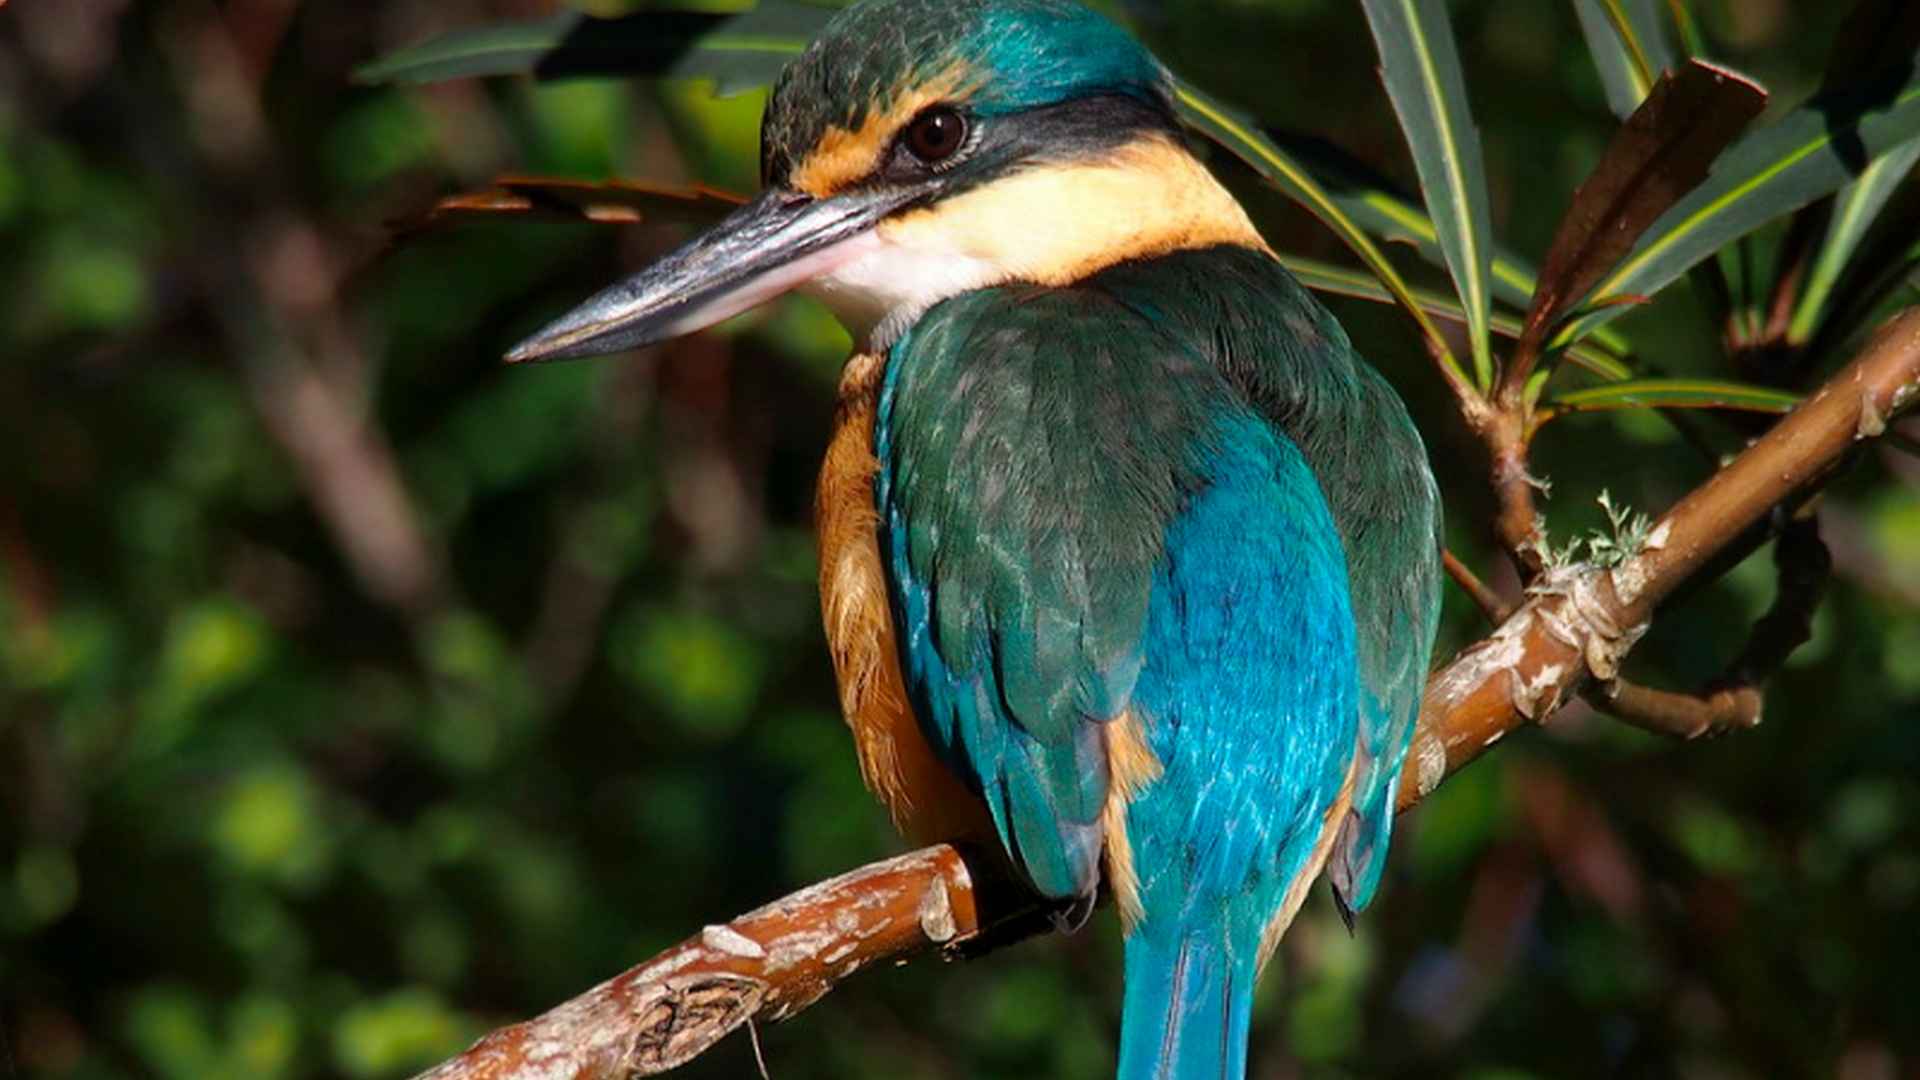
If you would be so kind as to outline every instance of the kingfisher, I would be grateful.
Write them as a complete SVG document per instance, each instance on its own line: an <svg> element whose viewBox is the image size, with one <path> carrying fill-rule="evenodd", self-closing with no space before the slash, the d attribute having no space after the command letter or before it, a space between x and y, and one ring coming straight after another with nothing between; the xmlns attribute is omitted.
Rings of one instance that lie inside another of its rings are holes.
<svg viewBox="0 0 1920 1080"><path fill-rule="evenodd" d="M1023 881L1077 926L1105 886L1123 923L1125 986L1117 1073L1123 1080L1241 1078L1257 975L1323 869L1348 920L1373 897L1385 860L1399 775L1417 714L1440 606L1439 499L1419 433L1392 387L1356 353L1341 325L1284 269L1242 208L1185 141L1167 70L1119 25L1068 0L863 0L842 11L776 81L762 121L762 193L687 245L588 300L512 350L511 362L619 352L689 334L797 288L824 301L853 335L816 497L822 611L842 704L865 779L909 839L997 842Z"/></svg>

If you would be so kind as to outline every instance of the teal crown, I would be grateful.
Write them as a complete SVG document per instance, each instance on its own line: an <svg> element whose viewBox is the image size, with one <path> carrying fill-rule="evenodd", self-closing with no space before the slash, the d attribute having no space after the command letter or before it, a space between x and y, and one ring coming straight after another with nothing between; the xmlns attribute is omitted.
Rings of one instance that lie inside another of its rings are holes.
<svg viewBox="0 0 1920 1080"><path fill-rule="evenodd" d="M1124 95L1157 107L1166 106L1167 74L1147 50L1113 21L1070 0L862 0L835 16L808 49L784 70L774 87L763 127L763 164L767 180L777 179L810 151L830 128L855 130L875 111L885 112L895 101L931 80L960 71L964 77L959 104L980 117L1002 115L1101 95Z"/></svg>

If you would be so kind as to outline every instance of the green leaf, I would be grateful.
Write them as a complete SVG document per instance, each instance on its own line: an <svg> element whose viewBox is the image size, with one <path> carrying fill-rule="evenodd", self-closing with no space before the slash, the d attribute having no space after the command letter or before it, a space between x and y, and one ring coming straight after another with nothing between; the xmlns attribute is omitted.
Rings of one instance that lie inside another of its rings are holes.
<svg viewBox="0 0 1920 1080"><path fill-rule="evenodd" d="M1574 0L1581 26L1604 86L1610 108L1623 119L1631 116L1657 81L1662 68L1671 68L1675 62L1659 14L1647 0ZM1724 325L1734 300L1728 276L1742 263L1724 250L1717 260L1708 260L1689 271L1714 323ZM1703 56L1706 46L1683 0L1671 0L1668 7L1682 39L1683 55ZM1725 147L1715 146L1715 154Z"/></svg>
<svg viewBox="0 0 1920 1080"><path fill-rule="evenodd" d="M1270 138L1287 154L1300 162L1323 184L1335 205L1362 229L1380 240L1411 245L1424 260L1444 268L1446 259L1438 243L1438 233L1425 211L1396 192L1390 183L1353 156L1319 137L1292 132L1268 131ZM1528 307L1536 288L1536 270L1528 261L1496 244L1492 250L1491 283L1495 299L1521 309ZM1601 328L1594 340L1615 357L1630 355L1632 343L1611 328Z"/></svg>
<svg viewBox="0 0 1920 1080"><path fill-rule="evenodd" d="M761 691L765 663L753 640L725 620L701 613L642 607L631 611L616 624L606 646L614 666L658 702L686 733L705 739L722 740L736 736L747 721Z"/></svg>
<svg viewBox="0 0 1920 1080"><path fill-rule="evenodd" d="M804 50L834 12L781 0L764 0L753 9L735 14L656 10L608 19L570 12L545 19L462 30L391 55L355 70L354 79L363 83L423 83L465 77L522 74L544 79L584 76L644 76L712 79L721 97L771 83L787 62Z"/></svg>
<svg viewBox="0 0 1920 1080"><path fill-rule="evenodd" d="M1825 356L1844 344L1885 314L1887 303L1909 286L1908 277L1920 264L1920 244L1913 239L1920 234L1920 182L1897 187L1893 197L1855 251L1838 285L1827 299L1827 312L1822 316L1807 349L1811 355Z"/></svg>
<svg viewBox="0 0 1920 1080"><path fill-rule="evenodd" d="M1569 412L1648 408L1711 408L1773 413L1787 413L1800 402L1799 396L1764 387L1724 381L1681 379L1643 378L1567 392L1552 398L1551 405L1555 412Z"/></svg>
<svg viewBox="0 0 1920 1080"><path fill-rule="evenodd" d="M1492 383L1492 363L1489 343L1491 238L1489 205L1480 142L1470 113L1464 79L1444 4L1411 0L1362 0L1381 59L1383 78L1409 144L1446 261L1467 314L1476 379L1483 389Z"/></svg>
<svg viewBox="0 0 1920 1080"><path fill-rule="evenodd" d="M1667 0L1667 8L1679 35L1682 54L1694 56L1707 56L1709 51L1705 37L1685 0Z"/></svg>
<svg viewBox="0 0 1920 1080"><path fill-rule="evenodd" d="M1912 67L1892 69L1859 88L1818 97L1773 125L1748 134L1723 155L1708 180L1655 222L1625 261L1593 290L1580 312L1556 337L1555 345L1576 339L1620 314L1631 298L1652 296L1703 259L1760 226L1841 188L1865 171L1869 158L1920 134L1920 77Z"/></svg>
<svg viewBox="0 0 1920 1080"><path fill-rule="evenodd" d="M1887 269L1898 257L1884 240L1863 250L1860 245L1868 228L1883 215L1901 180L1911 171L1913 160L1898 160L1913 148L1903 144L1876 158L1861 176L1835 198L1812 269L1789 323L1788 342L1798 346L1825 335L1819 325L1842 275L1849 277L1848 303L1835 304L1839 332L1843 337L1856 311L1872 309L1859 294L1872 291L1864 284L1875 279L1884 287ZM1920 48L1920 7L1909 0L1858 0L1837 32L1829 52L1821 91L1841 90L1860 72L1869 72L1894 65ZM1911 231L1913 221L1900 214L1889 226L1896 238Z"/></svg>
<svg viewBox="0 0 1920 1080"><path fill-rule="evenodd" d="M1842 189L1837 196L1822 245L1789 325L1788 342L1798 347L1811 340L1830 295L1867 230L1920 159L1920 137L1903 143L1874 159L1860 177Z"/></svg>
<svg viewBox="0 0 1920 1080"><path fill-rule="evenodd" d="M1281 254L1278 259L1304 286L1315 291L1388 304L1396 303L1394 295L1367 273L1297 256ZM1615 356L1593 342L1582 342L1567 352L1568 360L1607 380L1626 380L1633 372ZM1455 298L1416 288L1409 291L1412 298L1431 316L1461 326L1466 324L1465 313ZM1495 309L1490 320L1492 331L1508 338L1519 338L1524 325L1518 316Z"/></svg>
<svg viewBox="0 0 1920 1080"><path fill-rule="evenodd" d="M1175 106L1184 123L1237 156L1265 180L1309 211L1360 257L1367 268L1416 322L1430 350L1461 384L1467 381L1443 336L1413 295L1401 275L1357 222L1345 212L1310 170L1299 160L1266 136L1255 122L1175 76Z"/></svg>
<svg viewBox="0 0 1920 1080"><path fill-rule="evenodd" d="M1335 204L1364 230L1379 239L1410 245L1428 262L1444 268L1446 264L1435 225L1424 209L1395 190L1392 184L1357 158L1319 136L1268 129L1267 134L1287 154L1298 160L1324 185ZM1527 260L1496 245L1492 248L1491 285L1495 298L1517 307L1526 307L1534 291L1536 270Z"/></svg>
<svg viewBox="0 0 1920 1080"><path fill-rule="evenodd" d="M1684 0L1668 0L1666 8L1681 41L1678 54L1671 48L1662 19L1651 0L1576 0L1582 26L1607 91L1609 103L1619 117L1628 117L1651 88L1642 73L1656 81L1662 69L1673 69L1679 57L1706 57L1707 44ZM1752 262L1747 240L1740 241L1738 252L1723 250L1688 271L1713 325L1725 326L1736 303L1732 281L1739 278L1743 285L1743 304L1751 293L1750 274L1740 272Z"/></svg>
<svg viewBox="0 0 1920 1080"><path fill-rule="evenodd" d="M1761 113L1766 101L1765 90L1735 73L1695 60L1677 70L1663 73L1640 106L1615 133L1591 174L1576 190L1552 242L1527 318L1527 332L1514 363L1529 366L1546 332L1561 317L1567 305L1583 295L1628 252L1635 240L1668 209L1707 178L1712 161Z"/></svg>
<svg viewBox="0 0 1920 1080"><path fill-rule="evenodd" d="M1667 40L1655 0L1573 0L1580 27L1600 76L1610 109L1623 119L1631 115L1645 99L1663 72L1675 66L1675 56Z"/></svg>

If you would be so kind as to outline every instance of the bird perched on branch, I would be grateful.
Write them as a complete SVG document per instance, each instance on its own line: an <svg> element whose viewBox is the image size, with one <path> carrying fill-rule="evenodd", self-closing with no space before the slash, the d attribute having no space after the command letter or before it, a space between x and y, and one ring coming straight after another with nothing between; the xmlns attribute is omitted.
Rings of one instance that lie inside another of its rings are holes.
<svg viewBox="0 0 1920 1080"><path fill-rule="evenodd" d="M855 334L818 494L823 614L864 777L910 837L942 840L977 830L996 839L1027 882L1077 923L1105 882L1124 920L1126 987L1118 1074L1124 1078L1241 1077L1256 975L1324 866L1345 915L1368 904L1385 858L1397 780L1418 708L1439 606L1439 504L1421 440L1396 394L1354 351L1340 325L1281 267L1242 209L1184 142L1165 69L1117 25L1066 0L865 0L845 10L776 83L762 126L764 192L703 236L592 299L515 349L510 360L544 360L612 352L686 335L797 287L822 299Z"/></svg>

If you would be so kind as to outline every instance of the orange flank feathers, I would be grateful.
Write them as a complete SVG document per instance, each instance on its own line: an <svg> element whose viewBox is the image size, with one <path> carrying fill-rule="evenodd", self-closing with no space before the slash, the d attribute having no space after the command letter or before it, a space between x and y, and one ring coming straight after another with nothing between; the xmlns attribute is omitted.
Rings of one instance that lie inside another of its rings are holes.
<svg viewBox="0 0 1920 1080"><path fill-rule="evenodd" d="M1358 761L1357 756L1350 760L1342 785L1334 801L1323 814L1321 832L1307 863L1294 877L1283 898L1282 904L1264 930L1260 946L1260 964L1263 969L1301 907L1312 884L1318 880L1351 806Z"/></svg>
<svg viewBox="0 0 1920 1080"><path fill-rule="evenodd" d="M1126 823L1127 808L1139 791L1162 775L1162 764L1149 746L1137 716L1130 710L1112 720L1105 735L1110 784L1102 814L1107 879L1124 925L1130 932L1144 914L1139 894L1139 880Z"/></svg>
<svg viewBox="0 0 1920 1080"><path fill-rule="evenodd" d="M873 483L879 465L871 450L875 408L885 361L879 355L852 356L843 372L834 432L821 473L816 498L822 610L845 718L852 732L863 777L888 810L897 828L913 843L926 843L965 838L988 839L995 835L984 805L939 761L921 733L909 706L900 666L879 549Z"/></svg>

